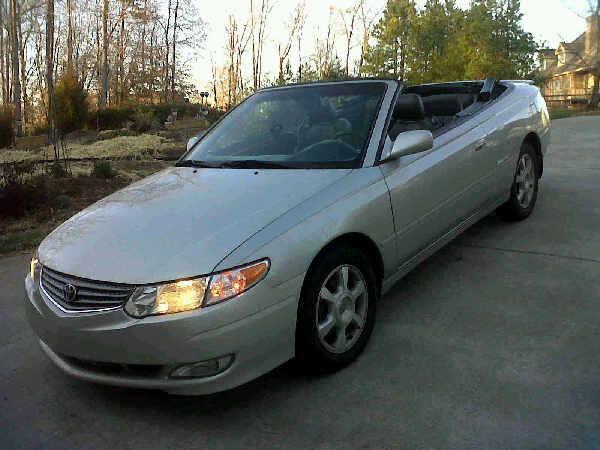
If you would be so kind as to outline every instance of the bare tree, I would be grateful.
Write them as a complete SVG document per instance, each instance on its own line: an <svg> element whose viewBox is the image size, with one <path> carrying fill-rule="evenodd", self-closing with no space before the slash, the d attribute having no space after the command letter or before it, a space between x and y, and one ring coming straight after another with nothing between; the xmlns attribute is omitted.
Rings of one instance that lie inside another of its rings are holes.
<svg viewBox="0 0 600 450"><path fill-rule="evenodd" d="M362 71L365 59L365 56L369 48L369 40L378 14L374 14L371 10L365 8L365 0L359 0L359 16L362 30L360 55L358 63L358 76L362 75Z"/></svg>
<svg viewBox="0 0 600 450"><path fill-rule="evenodd" d="M14 114L15 130L17 136L22 136L23 134L22 112L21 105L21 85L20 78L21 74L19 69L20 63L20 37L18 32L20 20L16 0L9 0L10 13L9 30L11 47L12 69L13 71L12 78Z"/></svg>
<svg viewBox="0 0 600 450"><path fill-rule="evenodd" d="M108 99L108 53L109 47L108 24L109 0L103 0L102 27L102 58L100 82L100 87L99 108L102 109L106 108Z"/></svg>
<svg viewBox="0 0 600 450"><path fill-rule="evenodd" d="M591 69L591 73L594 78L593 83L591 99L591 104L595 106L600 105L600 0L588 0L590 13L589 22L588 33L590 33L588 47L586 54L587 61Z"/></svg>
<svg viewBox="0 0 600 450"><path fill-rule="evenodd" d="M293 42L295 36L303 26L305 19L305 4L304 0L300 0L293 12L288 28L289 32L287 40L283 46L280 43L278 47L279 65L279 74L278 78L280 83L284 82L284 64L290 52Z"/></svg>
<svg viewBox="0 0 600 450"><path fill-rule="evenodd" d="M58 146L57 148L55 125L56 127L55 114L54 81L54 0L46 0L47 9L46 14L46 87L48 99L48 114L47 119L49 139L53 146L55 159L59 160Z"/></svg>
<svg viewBox="0 0 600 450"><path fill-rule="evenodd" d="M328 20L327 32L324 40L320 39L318 35L316 36L314 60L316 64L316 70L319 78L323 78L330 74L333 66L333 51L335 47L335 34L333 30L332 23L334 8L330 6L329 22Z"/></svg>
<svg viewBox="0 0 600 450"><path fill-rule="evenodd" d="M339 11L343 27L345 42L345 75L348 76L349 74L349 66L350 54L355 26L356 19L364 0L359 0L354 6L346 10L341 10Z"/></svg>
<svg viewBox="0 0 600 450"><path fill-rule="evenodd" d="M164 83L164 95L166 101L167 92L169 84L169 61L170 57L168 49L169 49L170 35L169 37L171 20L172 8L172 0L168 0L167 15L167 21L165 29L165 46L167 50L165 57L164 66L164 73L163 77Z"/></svg>
<svg viewBox="0 0 600 450"><path fill-rule="evenodd" d="M66 0L67 16L67 69L71 72L73 69L73 34L72 11L72 0Z"/></svg>
<svg viewBox="0 0 600 450"><path fill-rule="evenodd" d="M22 118L24 127L28 122L28 92L27 88L28 80L26 62L26 50L27 42L29 39L29 33L24 36L22 29L22 23L24 15L21 12L21 6L17 4L17 10L18 10L20 19L17 24L17 34L19 37L20 42L19 55L19 60L21 84L22 110Z"/></svg>
<svg viewBox="0 0 600 450"><path fill-rule="evenodd" d="M2 101L5 106L9 102L8 87L7 89L8 82L5 75L5 62L4 55L8 52L6 52L4 36L4 0L0 0L0 79L1 85Z"/></svg>
<svg viewBox="0 0 600 450"><path fill-rule="evenodd" d="M272 7L269 0L261 0L261 4L257 21L254 14L253 0L250 0L250 4L252 49L252 63L253 89L256 90L261 87L262 71L262 65L263 47L268 17L272 9Z"/></svg>
<svg viewBox="0 0 600 450"><path fill-rule="evenodd" d="M211 69L212 79L211 81L213 93L214 104L215 108L218 104L217 89L218 84L217 67L215 63L214 59L211 55Z"/></svg>
<svg viewBox="0 0 600 450"><path fill-rule="evenodd" d="M120 105L124 101L125 93L125 70L124 66L125 56L125 13L127 7L124 0L121 0L120 24L119 37L118 62L117 71L117 101Z"/></svg>
<svg viewBox="0 0 600 450"><path fill-rule="evenodd" d="M172 102L175 98L175 83L176 61L176 51L177 35L178 23L179 4L179 0L175 0L174 17L173 29L172 48L171 76L171 91L170 93Z"/></svg>

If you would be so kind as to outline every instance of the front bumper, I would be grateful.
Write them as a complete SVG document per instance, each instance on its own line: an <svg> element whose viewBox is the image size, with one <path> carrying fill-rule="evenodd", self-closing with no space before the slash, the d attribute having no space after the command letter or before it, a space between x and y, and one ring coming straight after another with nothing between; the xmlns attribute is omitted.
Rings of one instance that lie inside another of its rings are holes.
<svg viewBox="0 0 600 450"><path fill-rule="evenodd" d="M27 318L40 339L42 349L57 366L68 374L87 381L118 386L157 389L176 394L208 394L232 388L258 377L293 357L296 314L300 279L294 280L274 288L262 283L249 290L240 297L209 308L184 313L135 319L130 317L121 309L95 313L76 314L63 312L47 299L28 276L25 283ZM172 370L181 365L218 358L233 354L233 361L223 372L205 378L174 379L168 377Z"/></svg>

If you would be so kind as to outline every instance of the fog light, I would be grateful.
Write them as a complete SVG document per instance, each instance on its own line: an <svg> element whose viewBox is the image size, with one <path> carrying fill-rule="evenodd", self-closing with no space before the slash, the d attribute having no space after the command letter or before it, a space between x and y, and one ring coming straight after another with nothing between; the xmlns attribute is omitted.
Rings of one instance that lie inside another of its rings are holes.
<svg viewBox="0 0 600 450"><path fill-rule="evenodd" d="M227 355L222 357L180 366L173 370L170 375L171 378L197 378L213 376L228 369L233 361L233 355Z"/></svg>

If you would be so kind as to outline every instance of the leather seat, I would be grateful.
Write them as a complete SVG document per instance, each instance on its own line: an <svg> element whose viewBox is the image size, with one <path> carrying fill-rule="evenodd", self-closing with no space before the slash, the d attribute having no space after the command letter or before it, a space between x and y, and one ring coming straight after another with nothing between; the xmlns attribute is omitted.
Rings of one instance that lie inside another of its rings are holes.
<svg viewBox="0 0 600 450"><path fill-rule="evenodd" d="M456 119L456 115L464 109L462 100L458 94L442 94L438 95L434 95L422 98L426 114L431 117L433 128L436 129L442 128L450 124Z"/></svg>
<svg viewBox="0 0 600 450"><path fill-rule="evenodd" d="M403 132L417 130L427 130L431 129L431 123L426 116L423 101L419 95L415 94L405 94L398 97L392 116L392 123L388 133L391 139L395 140L398 135Z"/></svg>

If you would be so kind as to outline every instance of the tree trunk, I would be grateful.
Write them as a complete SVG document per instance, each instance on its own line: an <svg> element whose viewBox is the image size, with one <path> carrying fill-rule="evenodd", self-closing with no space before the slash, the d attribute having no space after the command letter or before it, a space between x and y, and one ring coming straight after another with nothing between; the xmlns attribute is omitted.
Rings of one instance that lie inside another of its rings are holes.
<svg viewBox="0 0 600 450"><path fill-rule="evenodd" d="M11 61L10 57L11 55L10 28L10 24L11 20L7 9L7 5L5 0L0 0L1 4L2 2L3 15L5 19L5 27L7 31L7 38L5 42L5 50L4 54L0 54L0 58L4 58L4 71L5 101L6 105L10 104L12 100L11 77Z"/></svg>
<svg viewBox="0 0 600 450"><path fill-rule="evenodd" d="M2 104L5 105L9 102L8 97L8 91L6 87L7 81L5 77L4 58L5 53L4 30L4 12L3 1L5 0L0 0L0 77L2 100Z"/></svg>
<svg viewBox="0 0 600 450"><path fill-rule="evenodd" d="M67 70L72 72L73 68L73 38L72 15L72 0L66 0L67 16Z"/></svg>
<svg viewBox="0 0 600 450"><path fill-rule="evenodd" d="M253 87L254 91L256 91L258 87L257 79L256 66L256 55L255 32L255 25L253 4L253 0L250 0L250 14L251 28L252 52L252 65ZM214 89L216 93L216 85Z"/></svg>
<svg viewBox="0 0 600 450"><path fill-rule="evenodd" d="M21 82L22 104L23 109L22 114L23 121L24 127L28 122L28 114L29 110L28 99L27 83L26 56L25 52L26 46L26 41L24 41L22 37L21 20L19 20L18 23L17 33L20 38L20 60ZM20 11L20 5L19 8Z"/></svg>
<svg viewBox="0 0 600 450"><path fill-rule="evenodd" d="M302 57L301 48L302 34L299 34L297 38L298 48L298 83L302 83Z"/></svg>
<svg viewBox="0 0 600 450"><path fill-rule="evenodd" d="M49 139L54 148L54 156L57 161L59 158L58 149L56 143L55 120L54 76L54 0L46 0L47 7L46 20L46 85L48 96L48 131Z"/></svg>
<svg viewBox="0 0 600 450"><path fill-rule="evenodd" d="M20 50L18 30L19 28L19 16L17 8L16 0L10 0L10 26L9 28L11 36L11 51L13 75L12 77L13 87L14 121L16 135L20 137L23 133L21 101L20 67Z"/></svg>
<svg viewBox="0 0 600 450"><path fill-rule="evenodd" d="M600 107L600 70L598 70L594 75L594 82L592 90L591 101L591 107L595 109Z"/></svg>
<svg viewBox="0 0 600 450"><path fill-rule="evenodd" d="M169 60L170 50L169 39L170 27L172 4L172 0L168 0L168 6L167 25L165 31L165 43L166 55L164 65L164 70L163 77L164 75L163 84L163 92L164 100L167 101L168 94L169 80Z"/></svg>
<svg viewBox="0 0 600 450"><path fill-rule="evenodd" d="M108 32L108 16L109 0L103 0L103 8L102 23L103 35L102 58L100 89L99 109L105 109L107 105L108 95L108 51L109 47Z"/></svg>
<svg viewBox="0 0 600 450"><path fill-rule="evenodd" d="M141 70L142 84L141 93L142 98L146 98L146 81L147 77L146 70L146 33L148 18L148 13L147 0L144 0L144 14L142 31L141 50L141 57L140 55L141 63Z"/></svg>
<svg viewBox="0 0 600 450"><path fill-rule="evenodd" d="M118 90L118 103L122 104L124 100L125 92L124 60L125 56L125 46L124 42L125 24L125 13L124 9L125 7L122 0L121 7L121 13L119 37L119 48L118 71L118 78L117 82Z"/></svg>
<svg viewBox="0 0 600 450"><path fill-rule="evenodd" d="M174 12L173 34L172 49L171 76L171 101L174 102L175 100L175 84L176 62L176 41L177 25L179 5L179 0L176 0Z"/></svg>

